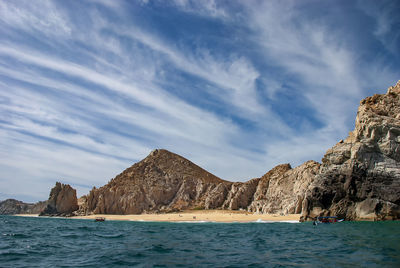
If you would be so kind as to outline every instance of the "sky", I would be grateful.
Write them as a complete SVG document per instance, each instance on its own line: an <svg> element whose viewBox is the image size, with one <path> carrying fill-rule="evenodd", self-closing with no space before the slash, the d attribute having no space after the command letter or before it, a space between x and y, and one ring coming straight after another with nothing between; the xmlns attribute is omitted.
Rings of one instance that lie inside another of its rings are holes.
<svg viewBox="0 0 400 268"><path fill-rule="evenodd" d="M0 200L14 198L28 202L44 201L57 180L77 188L78 197L88 193L93 186L100 187L128 167L146 157L153 149L163 148L184 156L220 178L232 181L245 181L262 175L278 164L289 163L294 167L308 160L320 161L326 151L353 130L357 108L361 99L377 93L382 94L400 79L400 1L318 1L314 0L222 1L213 0L137 1L96 0L64 1L0 0Z"/></svg>

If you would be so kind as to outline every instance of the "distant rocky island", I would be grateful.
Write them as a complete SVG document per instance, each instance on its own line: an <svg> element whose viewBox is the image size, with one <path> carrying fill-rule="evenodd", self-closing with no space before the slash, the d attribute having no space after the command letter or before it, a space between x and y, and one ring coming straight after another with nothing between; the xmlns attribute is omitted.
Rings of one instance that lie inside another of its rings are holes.
<svg viewBox="0 0 400 268"><path fill-rule="evenodd" d="M244 182L232 182L223 180L208 172L185 158L163 149L154 150L146 158L130 167L114 178L107 184L99 188L93 188L88 194L77 199L75 190L70 186L58 182L51 191L49 200L33 204L27 204L20 201L10 199L0 202L0 214L37 213L41 215L56 215L65 216L99 214L130 214L175 212L190 209L215 209L244 210L257 213L268 213L301 214L301 221L310 220L317 216L335 215L346 220L400 220L400 81L394 86L389 88L386 94L372 96L360 101L354 129L345 140L340 141L325 153L321 163L309 161L295 168L287 164L277 166L261 177Z"/></svg>

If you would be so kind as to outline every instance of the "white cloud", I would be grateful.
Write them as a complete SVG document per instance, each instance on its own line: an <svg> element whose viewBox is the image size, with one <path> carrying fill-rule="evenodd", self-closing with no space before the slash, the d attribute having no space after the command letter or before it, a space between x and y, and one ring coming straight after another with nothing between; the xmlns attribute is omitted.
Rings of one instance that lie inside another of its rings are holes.
<svg viewBox="0 0 400 268"><path fill-rule="evenodd" d="M316 112L316 116L334 130L342 133L347 131L348 125L347 119L353 116L352 111L362 95L362 90L359 80L357 68L355 64L356 56L343 44L340 33L334 34L328 31L321 22L311 21L298 12L295 4L282 3L269 1L260 6L248 5L249 17L253 26L257 30L255 40L265 48L265 57L270 60L272 64L284 68L287 73L287 77L295 78L298 82L297 88L310 103Z"/></svg>
<svg viewBox="0 0 400 268"><path fill-rule="evenodd" d="M221 5L219 5L219 2L214 0L204 0L200 1L190 0L175 0L173 1L172 1L175 5L177 7L183 11L186 12L191 13L202 16L209 17L214 17L220 19L224 19L229 18L229 15Z"/></svg>
<svg viewBox="0 0 400 268"><path fill-rule="evenodd" d="M54 5L52 1L39 1L20 0L16 1L0 1L0 21L6 24L10 27L23 29L29 32L34 31L38 31L47 35L71 35L71 28L64 14Z"/></svg>
<svg viewBox="0 0 400 268"><path fill-rule="evenodd" d="M209 51L205 49L199 50L193 54L189 53L185 54L179 50L167 44L158 38L148 33L135 29L124 30L113 28L114 31L138 41L146 45L152 49L167 56L168 60L172 61L176 67L183 71L187 72L204 79L216 85L219 92L211 92L215 95L220 96L220 99L229 104L231 104L238 109L238 113L246 112L245 116L251 117L255 114L261 115L267 111L261 106L257 100L258 97L255 88L255 83L260 74L257 71L247 59L241 56L233 56L227 59L216 59L210 55Z"/></svg>

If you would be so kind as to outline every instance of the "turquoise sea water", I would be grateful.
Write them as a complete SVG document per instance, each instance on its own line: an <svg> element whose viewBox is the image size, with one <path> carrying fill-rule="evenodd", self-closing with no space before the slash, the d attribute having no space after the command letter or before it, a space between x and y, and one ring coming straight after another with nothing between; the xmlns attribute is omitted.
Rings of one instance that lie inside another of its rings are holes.
<svg viewBox="0 0 400 268"><path fill-rule="evenodd" d="M0 216L0 267L159 267L311 267L400 267L400 222L345 222L337 224L314 226L310 223L171 223L113 221L97 222L90 220L81 220L50 218L35 218L8 216Z"/></svg>

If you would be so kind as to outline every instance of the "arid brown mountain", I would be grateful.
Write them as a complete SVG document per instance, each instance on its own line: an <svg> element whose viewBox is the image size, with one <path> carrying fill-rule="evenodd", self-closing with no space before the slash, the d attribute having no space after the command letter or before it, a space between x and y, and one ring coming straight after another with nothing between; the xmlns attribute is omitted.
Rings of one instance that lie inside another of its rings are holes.
<svg viewBox="0 0 400 268"><path fill-rule="evenodd" d="M98 189L94 188L92 190L86 198L87 205L86 210L96 213L119 214L136 214L144 212L167 211L171 211L190 208L213 208L220 207L223 203L229 188L232 183L222 180L208 172L186 159L178 155L165 150L155 150L143 160L135 164L110 181L108 184Z"/></svg>

